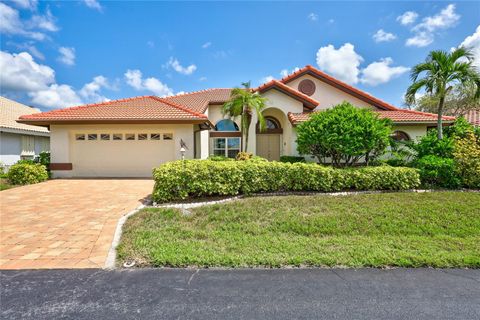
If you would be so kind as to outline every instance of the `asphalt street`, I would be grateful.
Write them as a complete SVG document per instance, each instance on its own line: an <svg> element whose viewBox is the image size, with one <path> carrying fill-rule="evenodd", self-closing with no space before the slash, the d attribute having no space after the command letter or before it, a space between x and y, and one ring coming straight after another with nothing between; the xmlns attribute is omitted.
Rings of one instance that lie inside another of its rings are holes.
<svg viewBox="0 0 480 320"><path fill-rule="evenodd" d="M480 319L480 270L435 269L256 269L217 270L211 269L142 269L109 271L108 270L54 270L0 271L1 291L1 319L210 319L463 319Z"/></svg>

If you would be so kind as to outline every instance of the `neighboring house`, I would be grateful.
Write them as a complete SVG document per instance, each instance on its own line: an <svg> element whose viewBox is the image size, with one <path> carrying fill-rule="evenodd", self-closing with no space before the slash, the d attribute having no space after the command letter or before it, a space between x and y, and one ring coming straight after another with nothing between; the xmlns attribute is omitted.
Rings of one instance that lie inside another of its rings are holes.
<svg viewBox="0 0 480 320"><path fill-rule="evenodd" d="M480 126L480 109L476 109L478 110L469 110L464 116L466 120L474 126Z"/></svg>
<svg viewBox="0 0 480 320"><path fill-rule="evenodd" d="M151 176L152 168L164 162L181 158L180 141L187 145L185 159L197 158L204 159L211 155L221 155L233 157L240 151L241 141L240 122L223 118L221 105L229 99L231 89L208 89L164 98L153 96L137 97L52 111L20 117L18 122L49 127L51 132L51 168L55 177L120 177ZM340 81L310 66L305 67L283 79L268 82L255 89L267 99L267 107L264 111L268 129L264 132L259 132L254 124L250 129L250 142L248 151L271 160L278 160L281 155L297 155L295 126L308 119L312 112L329 108L344 101L348 101L357 106L374 110L383 118L389 118L394 122L395 138L400 139L416 139L426 134L427 127L435 126L438 115L427 113L400 109ZM453 122L454 117L444 117L445 124ZM252 123L257 124L255 115Z"/></svg>
<svg viewBox="0 0 480 320"><path fill-rule="evenodd" d="M19 123L15 121L22 115L38 113L41 111L0 96L0 163L7 168L21 159L32 159L42 151L49 151L49 132L47 128L31 125Z"/></svg>

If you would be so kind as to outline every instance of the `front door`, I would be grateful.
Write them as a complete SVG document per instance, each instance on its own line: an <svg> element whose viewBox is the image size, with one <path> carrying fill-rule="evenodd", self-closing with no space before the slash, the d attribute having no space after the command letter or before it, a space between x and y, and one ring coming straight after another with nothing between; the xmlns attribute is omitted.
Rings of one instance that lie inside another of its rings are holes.
<svg viewBox="0 0 480 320"><path fill-rule="evenodd" d="M280 161L280 134L257 134L257 145L256 147L258 156L268 159L270 161Z"/></svg>

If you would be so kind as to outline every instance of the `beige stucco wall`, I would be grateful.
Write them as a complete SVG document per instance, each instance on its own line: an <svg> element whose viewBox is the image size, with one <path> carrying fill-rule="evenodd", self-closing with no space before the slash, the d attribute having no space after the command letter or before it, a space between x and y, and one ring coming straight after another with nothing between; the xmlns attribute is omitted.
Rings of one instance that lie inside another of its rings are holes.
<svg viewBox="0 0 480 320"><path fill-rule="evenodd" d="M393 132L394 131L398 130L406 132L410 138L410 139L418 141L422 136L426 135L427 131L427 125L425 124L419 124L415 125L403 124L405 125L399 124L395 124L392 128Z"/></svg>
<svg viewBox="0 0 480 320"><path fill-rule="evenodd" d="M193 153L194 149L193 125L189 124L171 124L167 125L147 124L143 125L135 124L120 124L116 125L52 125L50 129L51 131L51 163L72 163L73 170L68 171L53 171L54 177L60 178L65 177L73 177L85 175L85 170L76 170L76 168L82 168L82 165L74 162L75 159L88 159L90 151L93 159L99 151L103 152L111 150L112 155L115 155L115 162L116 167L123 166L123 169L112 169L103 163L99 163L97 170L97 175L101 176L103 171L107 173L105 176L132 176L136 174L135 163L139 166L146 163L153 157L168 160L181 159L180 148L180 140L184 141L189 149L186 151L185 158L190 159L194 157ZM90 148L81 148L82 155L74 154L79 151L74 149L75 135L82 133L86 134L93 133L101 134L102 133L132 133L136 134L143 133L173 133L173 146L165 148L168 154L159 153L152 154L152 148L156 147L154 141L128 141L130 147L129 152L122 152L123 156L119 157L117 154L119 151L117 147L113 146L113 141L100 141L96 144L92 144ZM141 176L149 176L149 168L147 168Z"/></svg>
<svg viewBox="0 0 480 320"><path fill-rule="evenodd" d="M372 106L365 102L347 93L332 86L309 75L305 75L285 84L297 90L298 90L298 85L302 80L306 79L310 79L315 83L316 89L312 97L320 103L317 109L326 109L334 106L345 101L349 102L356 106L364 107L373 108Z"/></svg>

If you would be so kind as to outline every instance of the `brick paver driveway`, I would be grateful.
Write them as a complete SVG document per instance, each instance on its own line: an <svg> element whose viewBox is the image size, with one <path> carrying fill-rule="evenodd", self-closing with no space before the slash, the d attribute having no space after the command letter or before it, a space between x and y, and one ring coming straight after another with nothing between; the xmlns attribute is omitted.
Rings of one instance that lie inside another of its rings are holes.
<svg viewBox="0 0 480 320"><path fill-rule="evenodd" d="M113 238L118 219L140 205L152 191L154 181L137 179L73 180L52 180L42 183L0 191L0 269L66 268L100 268L104 266Z"/></svg>

